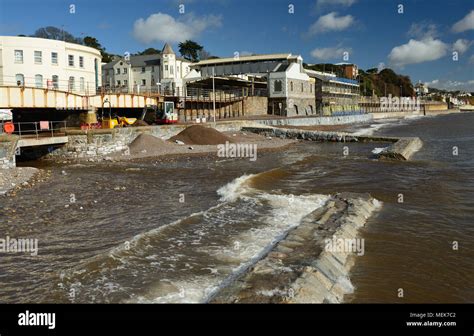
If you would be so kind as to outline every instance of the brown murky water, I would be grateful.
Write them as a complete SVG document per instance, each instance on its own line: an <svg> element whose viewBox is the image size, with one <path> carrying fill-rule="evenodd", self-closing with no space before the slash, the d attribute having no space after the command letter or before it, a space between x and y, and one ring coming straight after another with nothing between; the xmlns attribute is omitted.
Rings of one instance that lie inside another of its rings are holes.
<svg viewBox="0 0 474 336"><path fill-rule="evenodd" d="M370 158L371 150L384 144L331 144L299 143L282 152L260 153L256 163L245 159L184 158L162 161L146 160L97 166L84 165L52 167L54 177L50 181L19 192L15 198L0 197L0 238L38 238L39 251L37 256L21 253L2 253L0 260L0 302L204 302L221 287L230 282L265 253L269 247L310 212L323 204L327 195L343 191L368 192L385 204L378 214L370 219L362 234L365 239L365 255L358 258L350 278L357 289L349 299L354 302L473 302L474 212L474 113L391 122L376 132L385 135L418 135L424 142L424 147L408 162L380 162ZM349 147L349 155L343 156L344 145ZM251 181L251 188L244 188L244 181ZM459 154L453 156L453 146L457 146ZM397 297L401 287L404 298ZM271 173L254 175L276 169ZM459 248L453 249L454 240ZM398 202L402 193L403 203Z"/></svg>

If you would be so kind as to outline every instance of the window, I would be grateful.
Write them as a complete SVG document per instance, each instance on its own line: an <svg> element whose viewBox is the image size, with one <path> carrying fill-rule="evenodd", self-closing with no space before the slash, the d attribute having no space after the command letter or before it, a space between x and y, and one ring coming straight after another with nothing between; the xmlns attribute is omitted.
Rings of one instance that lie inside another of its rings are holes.
<svg viewBox="0 0 474 336"><path fill-rule="evenodd" d="M71 91L75 89L75 79L72 75L70 78L69 76L69 80L68 85L69 91Z"/></svg>
<svg viewBox="0 0 474 336"><path fill-rule="evenodd" d="M116 70L116 74L119 75L121 72L120 68L117 68Z"/></svg>
<svg viewBox="0 0 474 336"><path fill-rule="evenodd" d="M23 50L16 50L14 51L15 63L23 63Z"/></svg>
<svg viewBox="0 0 474 336"><path fill-rule="evenodd" d="M117 80L117 82L116 86L120 86L121 85L121 81L119 80Z"/></svg>
<svg viewBox="0 0 474 336"><path fill-rule="evenodd" d="M181 74L180 73L180 68L181 67L177 66L177 75Z"/></svg>
<svg viewBox="0 0 474 336"><path fill-rule="evenodd" d="M42 52L40 51L34 51L34 59L35 63L40 64L42 63Z"/></svg>
<svg viewBox="0 0 474 336"><path fill-rule="evenodd" d="M145 69L146 71L145 67L142 67L141 70L142 73L145 73Z"/></svg>
<svg viewBox="0 0 474 336"><path fill-rule="evenodd" d="M124 86L127 86L128 84L128 80L124 80Z"/></svg>
<svg viewBox="0 0 474 336"><path fill-rule="evenodd" d="M58 65L58 53L56 52L52 52L51 55L51 63L54 65Z"/></svg>
<svg viewBox="0 0 474 336"><path fill-rule="evenodd" d="M123 74L127 74L128 73L128 69L127 68L123 68Z"/></svg>
<svg viewBox="0 0 474 336"><path fill-rule="evenodd" d="M36 88L42 88L43 86L43 76L40 74L36 74L35 77L35 84Z"/></svg>
<svg viewBox="0 0 474 336"><path fill-rule="evenodd" d="M156 67L152 66L152 70L150 71L155 72L155 68Z"/></svg>
<svg viewBox="0 0 474 336"><path fill-rule="evenodd" d="M85 81L83 77L80 77L80 91L83 92L85 91Z"/></svg>
<svg viewBox="0 0 474 336"><path fill-rule="evenodd" d="M83 56L79 56L79 66L80 68L84 68L84 58Z"/></svg>
<svg viewBox="0 0 474 336"><path fill-rule="evenodd" d="M170 68L170 74L173 75L173 71L174 67L172 65Z"/></svg>
<svg viewBox="0 0 474 336"><path fill-rule="evenodd" d="M57 75L53 75L52 78L53 87L54 89L58 89L58 88L59 84L58 86L59 79Z"/></svg>
<svg viewBox="0 0 474 336"><path fill-rule="evenodd" d="M168 71L168 65L165 65L165 71Z"/></svg>
<svg viewBox="0 0 474 336"><path fill-rule="evenodd" d="M310 93L314 92L313 91L313 86L314 85L310 84Z"/></svg>
<svg viewBox="0 0 474 336"><path fill-rule="evenodd" d="M74 66L74 56L72 55L68 55L68 65L72 67Z"/></svg>
<svg viewBox="0 0 474 336"><path fill-rule="evenodd" d="M15 78L16 80L17 85L20 86L24 86L24 75L22 74L16 74Z"/></svg>
<svg viewBox="0 0 474 336"><path fill-rule="evenodd" d="M290 90L293 91L294 87L293 88L293 83L291 80L290 85Z"/></svg>
<svg viewBox="0 0 474 336"><path fill-rule="evenodd" d="M304 92L304 83L301 83L301 92Z"/></svg>
<svg viewBox="0 0 474 336"><path fill-rule="evenodd" d="M146 79L142 79L142 85L146 86Z"/></svg>
<svg viewBox="0 0 474 336"><path fill-rule="evenodd" d="M280 80L276 80L274 83L274 91L277 92L281 92L282 90L282 82Z"/></svg>

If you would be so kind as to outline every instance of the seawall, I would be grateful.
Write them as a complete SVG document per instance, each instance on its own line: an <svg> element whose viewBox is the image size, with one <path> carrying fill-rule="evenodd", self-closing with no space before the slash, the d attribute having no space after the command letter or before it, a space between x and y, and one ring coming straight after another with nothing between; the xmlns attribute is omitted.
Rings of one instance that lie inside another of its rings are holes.
<svg viewBox="0 0 474 336"><path fill-rule="evenodd" d="M344 296L353 292L353 287L349 278L350 271L354 265L357 254L355 249L350 248L346 249L328 248L328 241L337 241L341 239L348 242L358 239L359 229L365 225L368 218L380 207L380 203L367 194L342 193L332 196L325 206L314 211L303 219L299 225L292 230L271 249L268 254L261 259L242 276L216 294L209 302L216 303L336 303L344 301ZM365 250L361 249L362 255Z"/></svg>
<svg viewBox="0 0 474 336"><path fill-rule="evenodd" d="M292 126L303 126L326 125L339 125L357 123L364 122L368 122L374 118L371 114L361 114L359 115L338 116L328 117L307 117L285 118L255 120L255 122L262 125L273 126L291 125Z"/></svg>
<svg viewBox="0 0 474 336"><path fill-rule="evenodd" d="M392 137L361 135L357 135L349 133L341 132L313 131L268 127L243 127L242 131L252 132L264 135L268 137L275 137L306 140L308 141L331 142L381 142L390 143L390 145L381 152L375 155L377 158L399 160L407 160L417 151L422 147L422 140L416 137L405 138L399 137Z"/></svg>

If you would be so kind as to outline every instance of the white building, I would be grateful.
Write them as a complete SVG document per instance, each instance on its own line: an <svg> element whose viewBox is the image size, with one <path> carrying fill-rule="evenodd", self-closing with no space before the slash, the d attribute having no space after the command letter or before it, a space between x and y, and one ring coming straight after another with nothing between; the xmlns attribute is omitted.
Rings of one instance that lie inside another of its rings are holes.
<svg viewBox="0 0 474 336"><path fill-rule="evenodd" d="M304 71L301 56L297 56L296 62L291 62L287 64L283 63L272 72L270 72L268 77L269 107L269 112L273 114L289 116L308 115L316 114L315 97L315 79L311 77Z"/></svg>
<svg viewBox="0 0 474 336"><path fill-rule="evenodd" d="M96 89L101 85L101 55L99 50L78 44L70 43L62 41L30 37L0 36L0 86L21 86L54 89L82 94L95 94Z"/></svg>
<svg viewBox="0 0 474 336"><path fill-rule="evenodd" d="M414 89L417 95L420 96L426 95L429 93L429 89L427 85L428 84L426 84L419 82L414 86Z"/></svg>
<svg viewBox="0 0 474 336"><path fill-rule="evenodd" d="M201 61L192 65L193 72L185 79L194 80L199 77L204 78L208 78L212 76L237 76L243 78L247 76L251 76L255 77L262 76L267 79L268 94L268 113L272 114L288 116L308 115L315 114L315 80L307 75L303 68L303 58L299 55L294 55L290 53L283 53L279 54L270 54L211 59Z"/></svg>
<svg viewBox="0 0 474 336"><path fill-rule="evenodd" d="M148 91L167 90L177 92L182 90L183 86L183 79L190 71L191 62L183 58L177 57L169 44L165 44L161 54L132 56L128 58L120 58L102 66L104 88L117 91L138 93Z"/></svg>

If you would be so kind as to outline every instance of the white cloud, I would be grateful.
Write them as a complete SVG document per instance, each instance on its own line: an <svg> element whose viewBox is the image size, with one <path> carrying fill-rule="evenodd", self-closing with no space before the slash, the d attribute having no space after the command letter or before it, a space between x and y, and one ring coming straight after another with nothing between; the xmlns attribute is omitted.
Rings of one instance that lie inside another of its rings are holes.
<svg viewBox="0 0 474 336"><path fill-rule="evenodd" d="M424 22L414 23L412 24L408 32L408 36L412 38L421 39L430 38L436 38L438 35L438 29L437 25L426 21L422 21Z"/></svg>
<svg viewBox="0 0 474 336"><path fill-rule="evenodd" d="M396 66L403 66L409 64L413 64L436 60L442 57L447 53L448 45L438 39L428 38L420 41L412 39L407 43L393 48L388 56L390 62Z"/></svg>
<svg viewBox="0 0 474 336"><path fill-rule="evenodd" d="M471 10L464 18L457 22L452 26L452 31L457 33L462 32L469 30L474 30L474 10Z"/></svg>
<svg viewBox="0 0 474 336"><path fill-rule="evenodd" d="M472 43L473 42L465 39L458 39L453 45L453 49L461 54L462 54L468 50Z"/></svg>
<svg viewBox="0 0 474 336"><path fill-rule="evenodd" d="M217 27L221 26L222 22L222 18L219 16L211 15L199 17L192 14L188 14L176 19L170 15L159 12L151 15L145 19L141 18L135 21L133 29L133 34L136 39L143 43L147 44L158 41L165 42L180 42L188 39L192 39L208 28Z"/></svg>
<svg viewBox="0 0 474 336"><path fill-rule="evenodd" d="M311 35L332 31L341 31L348 28L355 22L354 17L350 15L342 16L337 16L338 12L330 12L329 14L319 17L319 19L310 26L308 34Z"/></svg>
<svg viewBox="0 0 474 336"><path fill-rule="evenodd" d="M474 54L470 56L469 61L470 64L474 64Z"/></svg>
<svg viewBox="0 0 474 336"><path fill-rule="evenodd" d="M324 60L324 61L332 59L341 59L342 61L342 57L344 52L351 52L351 48L333 47L329 47L325 48L317 48L311 51L311 56L315 58L315 59Z"/></svg>
<svg viewBox="0 0 474 336"><path fill-rule="evenodd" d="M332 5L340 5L348 7L354 4L357 0L317 0L317 6Z"/></svg>
<svg viewBox="0 0 474 336"><path fill-rule="evenodd" d="M425 82L425 86L426 85L429 87L435 85L437 85L439 83L439 79L434 79L436 80L433 80L429 82Z"/></svg>
<svg viewBox="0 0 474 336"><path fill-rule="evenodd" d="M430 82L427 82L429 88L430 87L452 91L458 91L456 90L465 91L474 91L474 80L461 81L453 80L434 80Z"/></svg>

